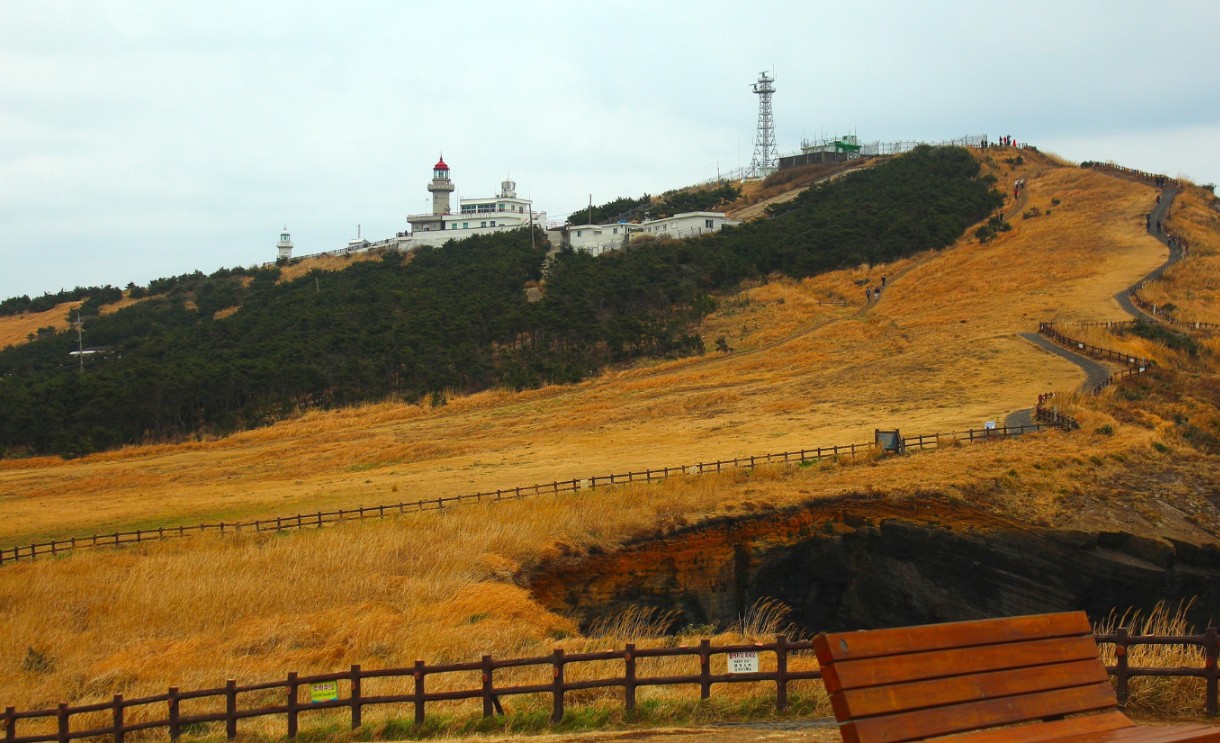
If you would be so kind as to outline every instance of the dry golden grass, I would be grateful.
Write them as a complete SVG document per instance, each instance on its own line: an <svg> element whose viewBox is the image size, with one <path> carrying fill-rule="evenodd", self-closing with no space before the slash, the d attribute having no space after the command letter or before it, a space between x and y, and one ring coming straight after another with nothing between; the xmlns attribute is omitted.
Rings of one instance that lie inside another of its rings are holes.
<svg viewBox="0 0 1220 743"><path fill-rule="evenodd" d="M539 607L513 579L541 560L567 551L606 548L688 518L782 506L814 497L866 491L882 482L893 497L935 490L977 500L983 488L1007 487L1004 474L1015 468L1023 472L1022 492L1047 493L1036 498L1013 491L1011 511L1041 519L1063 517L1073 506L1051 486L1094 469L1088 458L1113 446L1116 437L1136 449L1148 434L1125 426L1112 438L1058 434L845 467L833 462L812 468L778 467L712 476L676 478L663 484L587 491L574 495L509 502L292 534L193 539L144 545L134 550L83 552L70 558L12 565L0 570L0 599L6 630L0 642L0 685L7 703L28 709L61 700L97 699L116 692L132 695L176 685L186 688L212 687L230 677L245 681L281 677L288 671L321 672L360 662L367 668L403 667L418 658L447 663L491 652L500 657L544 653L558 640L568 649L602 648L638 629L604 629L602 641L579 638L571 621ZM51 666L39 673L22 669L31 648L48 659ZM1032 462L1051 462L1054 468L1033 470ZM645 630L641 642L658 634Z"/></svg>
<svg viewBox="0 0 1220 743"><path fill-rule="evenodd" d="M1145 717L1177 719L1200 716L1205 696L1205 679L1143 677L1130 680L1129 712ZM1185 618L1193 600L1171 608L1161 601L1147 615L1138 610L1129 609L1120 614L1116 610L1106 620L1094 626L1097 634L1113 634L1119 627L1126 628L1134 635L1183 636L1196 634L1197 630ZM1184 645L1133 645L1128 649L1127 660L1130 668L1204 668L1205 654L1203 647ZM1104 645L1101 649L1101 659L1107 666L1116 664L1116 649L1114 645Z"/></svg>
<svg viewBox="0 0 1220 743"><path fill-rule="evenodd" d="M1171 303L1175 306L1174 317L1183 321L1220 322L1220 213L1209 207L1214 197L1209 193L1197 188L1187 188L1175 201L1171 208L1167 227L1186 239L1191 248L1184 259L1166 271L1162 280L1150 282L1141 288L1140 296L1147 301L1160 305Z"/></svg>
<svg viewBox="0 0 1220 743"><path fill-rule="evenodd" d="M302 417L221 440L125 449L67 462L49 458L0 461L0 542L6 546L58 535L367 505L834 443L871 440L873 428L899 426L906 433L964 430L1032 405L1039 392L1078 388L1084 372L1015 336L1036 329L1038 321L1123 319L1111 296L1164 261L1166 250L1142 231L1152 189L1092 172L1062 168L1032 153L1020 169L1000 168L1000 178L1027 177L1030 204L1062 200L1049 216L1013 221L1014 229L986 246L971 242L889 266L861 267L801 282L775 279L725 299L702 330L706 341L725 335L733 352L614 370L579 385L458 397L438 408L386 403ZM1055 403L1080 418L1084 429L904 458L673 479L663 484L589 491L286 535L188 539L116 552L104 550L0 568L0 696L18 708L219 684L228 676L247 681L361 665L369 668L540 652L558 642L571 649L612 645L638 629L605 628L602 637L580 637L573 622L536 604L516 580L548 556L602 547L716 514L748 513L822 497L881 490L894 499L931 491L997 508L1018 519L1086 528L1113 524L1135 465L1207 469L1211 462L1151 447L1172 434L1172 423L1146 416L1138 425L1120 421L1106 403L1064 396ZM1183 511L1146 506L1123 511L1128 525L1191 535L1182 518L1192 494L1168 487L1158 496ZM882 272L892 279L880 304L864 306L859 281L877 283ZM22 667L31 651L49 660L44 668ZM645 626L642 641L663 641Z"/></svg>
<svg viewBox="0 0 1220 743"><path fill-rule="evenodd" d="M29 336L35 334L40 328L49 327L59 331L69 327L68 315L70 311L80 306L81 302L63 303L43 312L0 317L0 348L27 342Z"/></svg>
<svg viewBox="0 0 1220 743"><path fill-rule="evenodd" d="M280 282L285 282L293 280L313 271L340 271L356 262L372 260L379 260L384 251L367 251L348 255L327 255L304 257L281 267Z"/></svg>

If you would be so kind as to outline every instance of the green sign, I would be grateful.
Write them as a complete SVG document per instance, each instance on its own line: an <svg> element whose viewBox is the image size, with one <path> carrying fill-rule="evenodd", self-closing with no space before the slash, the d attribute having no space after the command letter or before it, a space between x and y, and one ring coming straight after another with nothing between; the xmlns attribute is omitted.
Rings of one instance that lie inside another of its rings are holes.
<svg viewBox="0 0 1220 743"><path fill-rule="evenodd" d="M338 699L338 685L336 681L330 681L311 684L311 703L316 703L330 701L334 701Z"/></svg>

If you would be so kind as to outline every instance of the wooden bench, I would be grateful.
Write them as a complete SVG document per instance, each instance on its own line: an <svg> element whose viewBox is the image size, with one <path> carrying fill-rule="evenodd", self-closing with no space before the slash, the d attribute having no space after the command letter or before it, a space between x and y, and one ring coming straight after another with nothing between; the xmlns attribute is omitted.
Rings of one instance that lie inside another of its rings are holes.
<svg viewBox="0 0 1220 743"><path fill-rule="evenodd" d="M1100 659L1089 621L1083 611L867 631L819 634L813 642L844 742L861 743L935 740L958 743L1009 743L1041 741L1071 741L1075 743L1141 743L1220 740L1220 727L1204 725L1138 726L1117 709L1117 699Z"/></svg>

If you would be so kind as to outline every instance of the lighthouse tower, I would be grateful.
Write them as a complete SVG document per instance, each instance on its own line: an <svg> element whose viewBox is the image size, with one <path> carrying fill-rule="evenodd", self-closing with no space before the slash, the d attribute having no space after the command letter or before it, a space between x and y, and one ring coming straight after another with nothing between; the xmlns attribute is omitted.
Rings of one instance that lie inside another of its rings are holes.
<svg viewBox="0 0 1220 743"><path fill-rule="evenodd" d="M293 246L286 223L280 235L280 238L277 244L277 259L290 260L292 252Z"/></svg>
<svg viewBox="0 0 1220 743"><path fill-rule="evenodd" d="M433 215L450 215L450 194L455 190L455 186L449 178L449 166L443 161L443 153L434 167L433 179L427 188L433 195Z"/></svg>

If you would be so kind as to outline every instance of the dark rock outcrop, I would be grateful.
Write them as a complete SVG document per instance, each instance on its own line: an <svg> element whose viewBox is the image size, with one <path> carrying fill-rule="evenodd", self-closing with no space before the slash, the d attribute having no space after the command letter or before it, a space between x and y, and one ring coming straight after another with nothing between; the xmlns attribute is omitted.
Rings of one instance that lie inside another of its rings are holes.
<svg viewBox="0 0 1220 743"><path fill-rule="evenodd" d="M1085 609L1093 619L1104 618L1114 608L1150 609L1158 602L1196 598L1188 618L1200 628L1220 618L1220 549L1214 543L1194 544L1117 532L1064 531L1035 527L935 495L899 501L857 496L817 502L760 516L718 519L610 553L558 559L540 567L529 579L533 594L548 607L573 614L584 623L634 605L678 610L682 623L730 624L758 599L773 597L793 608L792 620L807 631L866 628L1066 610Z"/></svg>

